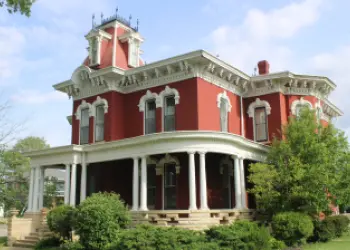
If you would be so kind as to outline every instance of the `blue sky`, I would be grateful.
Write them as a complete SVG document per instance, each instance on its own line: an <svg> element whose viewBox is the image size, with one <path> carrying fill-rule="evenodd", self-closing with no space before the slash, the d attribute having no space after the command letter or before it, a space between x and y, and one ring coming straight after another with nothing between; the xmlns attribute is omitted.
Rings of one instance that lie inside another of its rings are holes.
<svg viewBox="0 0 350 250"><path fill-rule="evenodd" d="M33 7L32 16L28 18L18 15L10 15L4 10L0 10L0 77L1 101L8 101L11 105L7 118L12 122L23 122L23 128L21 133L16 134L17 138L32 135L45 137L52 146L70 144L70 126L65 117L71 113L72 101L62 94L54 92L52 85L70 78L73 71L80 65L87 54L87 42L84 37L91 27L91 17L94 12L99 21L101 11L106 16L112 15L118 3L119 13L127 17L132 14L134 23L140 18L140 33L145 37L143 60L150 62L198 49L204 49L216 55L249 74L253 74L253 69L259 60L266 59L271 63L271 71L289 70L296 73L325 75L335 81L339 88L329 98L346 113L336 122L339 127L350 133L350 113L346 110L350 103L348 96L350 92L350 63L350 34L348 26L350 19L349 13L350 1L344 0L271 0L267 1L253 0L214 0L168 1L152 0L146 1L72 0L37 0Z"/></svg>

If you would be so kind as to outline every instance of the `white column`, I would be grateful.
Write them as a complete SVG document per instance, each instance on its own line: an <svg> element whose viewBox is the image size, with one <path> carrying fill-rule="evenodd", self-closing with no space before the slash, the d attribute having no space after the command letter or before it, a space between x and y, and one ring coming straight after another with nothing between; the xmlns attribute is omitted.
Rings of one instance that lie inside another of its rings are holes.
<svg viewBox="0 0 350 250"><path fill-rule="evenodd" d="M241 176L242 193L242 207L246 209L247 208L246 195L245 178L243 159L241 156L239 159L240 165L239 163Z"/></svg>
<svg viewBox="0 0 350 250"><path fill-rule="evenodd" d="M133 160L133 198L132 211L137 211L139 207L139 170L139 158L137 157L136 156Z"/></svg>
<svg viewBox="0 0 350 250"><path fill-rule="evenodd" d="M242 188L241 182L240 163L240 161L238 157L236 156L232 156L232 157L234 160L234 170L235 188L235 208L237 209L241 209L242 207L242 193L241 186Z"/></svg>
<svg viewBox="0 0 350 250"><path fill-rule="evenodd" d="M66 164L65 172L65 176L64 193L64 204L68 205L70 203L69 199L70 195L70 165L68 164Z"/></svg>
<svg viewBox="0 0 350 250"><path fill-rule="evenodd" d="M84 201L86 198L86 191L87 175L87 165L85 161L83 161L81 167L81 179L80 196L80 203Z"/></svg>
<svg viewBox="0 0 350 250"><path fill-rule="evenodd" d="M33 195L34 187L35 169L32 167L31 166L30 179L29 193L28 200L28 212L32 212L33 210Z"/></svg>
<svg viewBox="0 0 350 250"><path fill-rule="evenodd" d="M42 167L40 169L40 185L39 190L40 188L39 195L40 193L39 198L39 209L40 211L43 207L44 191L45 175L45 169L46 168Z"/></svg>
<svg viewBox="0 0 350 250"><path fill-rule="evenodd" d="M34 184L33 199L33 207L32 212L38 212L39 210L39 192L39 186L40 170L41 169L37 166L33 168L35 172Z"/></svg>
<svg viewBox="0 0 350 250"><path fill-rule="evenodd" d="M189 210L197 210L196 197L196 189L195 172L195 160L194 156L195 152L188 152L189 158Z"/></svg>
<svg viewBox="0 0 350 250"><path fill-rule="evenodd" d="M72 164L71 167L72 168L71 173L71 178L70 200L70 204L71 206L75 206L76 200L76 182L77 172L77 168L76 164Z"/></svg>
<svg viewBox="0 0 350 250"><path fill-rule="evenodd" d="M146 156L143 156L141 159L141 191L140 204L140 208L138 208L142 211L146 211L148 210L147 205L147 165Z"/></svg>
<svg viewBox="0 0 350 250"><path fill-rule="evenodd" d="M200 205L201 203L200 209L202 210L206 210L208 209L207 198L207 186L206 173L205 156L205 152L199 152L200 160L200 198L201 200Z"/></svg>

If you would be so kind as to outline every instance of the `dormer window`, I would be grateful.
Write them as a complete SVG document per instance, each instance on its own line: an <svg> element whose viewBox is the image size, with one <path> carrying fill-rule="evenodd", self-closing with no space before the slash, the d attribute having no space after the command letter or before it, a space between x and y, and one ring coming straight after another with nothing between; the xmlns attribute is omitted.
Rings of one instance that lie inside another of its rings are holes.
<svg viewBox="0 0 350 250"><path fill-rule="evenodd" d="M129 38L129 43L128 58L128 62L129 66L134 67L138 67L139 65L139 44L137 40L131 38L130 40Z"/></svg>
<svg viewBox="0 0 350 250"><path fill-rule="evenodd" d="M174 96L169 96L165 97L164 118L164 131L174 131L175 129L175 100Z"/></svg>
<svg viewBox="0 0 350 250"><path fill-rule="evenodd" d="M231 107L229 96L228 98L227 94L225 90L223 93L218 94L217 99L217 105L220 110L220 128L222 132L228 132L228 114L231 110L232 106Z"/></svg>
<svg viewBox="0 0 350 250"><path fill-rule="evenodd" d="M102 41L107 41L112 39L112 35L103 30L97 29L93 29L85 36L86 38L89 42L89 66L96 66L100 65L101 61L101 47Z"/></svg>
<svg viewBox="0 0 350 250"><path fill-rule="evenodd" d="M99 49L100 48L99 44L98 37L92 37L90 41L90 65L98 65L100 64Z"/></svg>

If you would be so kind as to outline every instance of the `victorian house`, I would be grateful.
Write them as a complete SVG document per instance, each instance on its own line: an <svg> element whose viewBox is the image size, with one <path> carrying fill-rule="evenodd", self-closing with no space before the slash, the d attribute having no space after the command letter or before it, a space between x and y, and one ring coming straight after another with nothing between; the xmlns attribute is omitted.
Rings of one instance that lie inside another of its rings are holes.
<svg viewBox="0 0 350 250"><path fill-rule="evenodd" d="M176 225L189 228L200 228L254 215L255 200L247 191L251 186L248 180L248 164L264 160L274 135L279 138L281 129L291 115L298 115L300 108L306 107L317 110L319 122L325 125L334 117L342 115L341 111L326 98L336 86L328 77L295 74L288 71L273 73L269 72L269 62L263 61L258 62L258 75L251 76L205 51L200 50L147 64L141 59L143 38L136 28L132 27L129 21L116 15L97 24L85 37L89 44L88 55L82 64L73 71L71 78L53 86L57 91L65 92L72 100L72 113L67 118L72 128L71 145L26 153L31 159L31 180L27 218L33 217L43 206L43 177L45 169L56 168L65 169L64 202L73 206L77 205L93 193L102 191L117 192L131 209L134 223L147 222L158 225Z"/></svg>

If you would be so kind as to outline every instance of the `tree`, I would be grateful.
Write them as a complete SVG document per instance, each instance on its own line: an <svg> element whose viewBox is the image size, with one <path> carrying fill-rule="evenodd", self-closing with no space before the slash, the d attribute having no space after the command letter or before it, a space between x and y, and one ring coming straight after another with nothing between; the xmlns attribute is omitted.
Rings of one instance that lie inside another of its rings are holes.
<svg viewBox="0 0 350 250"><path fill-rule="evenodd" d="M36 0L0 0L0 7L5 7L10 14L14 13L19 12L23 15L25 15L28 17L29 17L31 13L31 9L32 5L35 1Z"/></svg>
<svg viewBox="0 0 350 250"><path fill-rule="evenodd" d="M29 186L29 179L30 175L29 172L30 170L29 159L23 156L22 152L34 150L38 150L48 148L50 147L46 142L44 138L30 136L23 139L18 140L16 144L10 149L3 147L3 149L0 153L0 204L4 204L6 210L14 206L19 209L23 208L26 203L28 194Z"/></svg>
<svg viewBox="0 0 350 250"><path fill-rule="evenodd" d="M256 198L258 210L270 218L274 214L285 211L297 211L315 215L329 210L329 206L331 202L336 202L339 204L349 204L350 196L347 191L350 187L350 165L349 145L347 139L342 131L336 128L331 124L323 128L315 118L315 112L306 109L301 112L299 119L290 118L289 123L283 128L283 139L279 139L275 138L268 154L266 163L257 163L250 166L250 172L249 181L253 183L253 188L249 191L254 194Z"/></svg>

